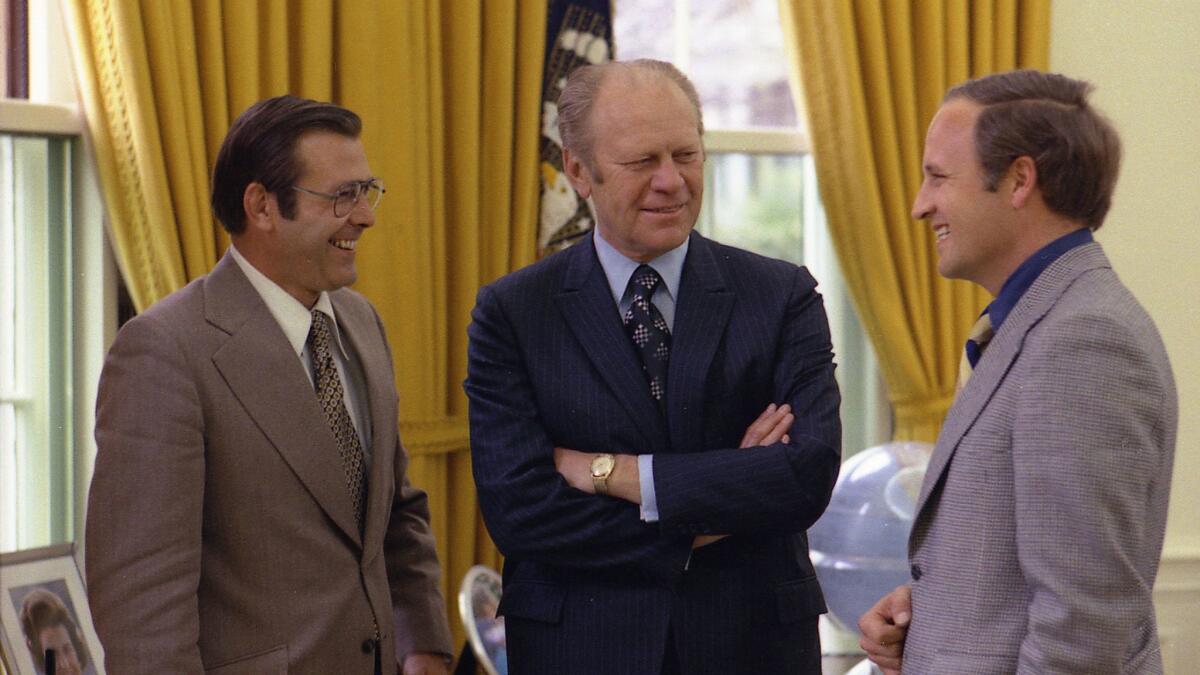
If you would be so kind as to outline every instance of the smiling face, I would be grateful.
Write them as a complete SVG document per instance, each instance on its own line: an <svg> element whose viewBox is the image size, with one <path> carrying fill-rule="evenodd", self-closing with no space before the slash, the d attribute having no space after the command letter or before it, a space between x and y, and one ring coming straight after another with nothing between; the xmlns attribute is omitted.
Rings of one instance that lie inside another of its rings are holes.
<svg viewBox="0 0 1200 675"><path fill-rule="evenodd" d="M1008 277L1024 259L1026 247L1022 245L1016 210L1010 196L1012 181L1008 176L1003 177L996 191L988 191L974 144L974 126L983 106L966 99L952 99L944 104L935 116L927 133L924 158L924 179L912 209L912 216L917 219L928 219L935 233L939 273L946 278L965 279L977 283L996 296Z"/></svg>
<svg viewBox="0 0 1200 675"><path fill-rule="evenodd" d="M330 291L352 284L356 279L355 248L364 230L374 224L375 217L367 199L361 198L348 215L335 217L333 200L296 191L294 218L283 217L274 195L265 195L261 212L248 205L249 235L255 238L254 249L261 253L251 259L256 267L304 305L311 308L321 291ZM295 186L332 195L349 183L373 179L361 140L326 131L311 131L300 137L294 150L296 158L302 169ZM239 242L239 251L247 253ZM253 183L246 193L255 189Z"/></svg>
<svg viewBox="0 0 1200 675"><path fill-rule="evenodd" d="M600 235L623 255L643 263L653 259L682 244L693 229L701 208L704 158L696 112L682 91L664 77L640 71L614 71L601 83L590 118L593 162L587 162L571 150L564 150L564 169L580 196L592 199Z"/></svg>

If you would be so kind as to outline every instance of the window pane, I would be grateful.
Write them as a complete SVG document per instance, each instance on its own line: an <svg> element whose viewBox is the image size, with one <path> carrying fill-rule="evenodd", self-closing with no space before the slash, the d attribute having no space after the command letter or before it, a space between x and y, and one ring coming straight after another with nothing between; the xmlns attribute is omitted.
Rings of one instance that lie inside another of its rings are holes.
<svg viewBox="0 0 1200 675"><path fill-rule="evenodd" d="M713 153L706 158L705 193L702 212L696 227L700 232L717 240L769 256L803 264L804 252L801 216L806 198L804 176L806 156L729 153Z"/></svg>
<svg viewBox="0 0 1200 675"><path fill-rule="evenodd" d="M690 20L688 24L689 64L688 73L700 92L707 128L733 129L753 127L797 128L797 117L790 90L787 58L784 49L777 0L706 0L691 2Z"/></svg>
<svg viewBox="0 0 1200 675"><path fill-rule="evenodd" d="M785 128L803 130L790 91L788 63L784 49L777 0L615 0L614 35L616 55L623 60L648 57L672 62L686 72L699 91L707 129ZM686 9L682 17L676 13Z"/></svg>
<svg viewBox="0 0 1200 675"><path fill-rule="evenodd" d="M890 434L890 419L879 414L884 399L875 356L854 307L828 237L811 155L728 153L709 153L705 169L705 193L697 230L721 242L808 267L817 279L829 321L837 367L836 373L842 394L843 449L845 456L886 441Z"/></svg>
<svg viewBox="0 0 1200 675"><path fill-rule="evenodd" d="M612 4L613 19L614 51L616 58L623 61L645 58L674 62L673 25L675 21L675 0L616 0Z"/></svg>
<svg viewBox="0 0 1200 675"><path fill-rule="evenodd" d="M5 326L0 336L0 476L0 551L31 548L70 540L73 501L71 490L73 467L68 460L72 430L69 381L71 374L69 267L68 241L70 141L56 138L0 135L0 221L0 274L4 275L0 303Z"/></svg>

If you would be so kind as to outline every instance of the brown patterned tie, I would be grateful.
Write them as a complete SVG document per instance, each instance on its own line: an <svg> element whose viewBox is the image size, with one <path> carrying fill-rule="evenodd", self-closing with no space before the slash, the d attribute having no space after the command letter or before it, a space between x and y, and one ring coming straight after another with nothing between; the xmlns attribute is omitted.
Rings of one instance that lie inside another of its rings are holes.
<svg viewBox="0 0 1200 675"><path fill-rule="evenodd" d="M337 442L340 457L347 479L347 483L357 522L361 531L364 523L365 485L363 449L345 404L343 387L330 348L331 339L330 320L323 312L314 309L311 313L312 319L308 340L314 371L315 388L320 406Z"/></svg>

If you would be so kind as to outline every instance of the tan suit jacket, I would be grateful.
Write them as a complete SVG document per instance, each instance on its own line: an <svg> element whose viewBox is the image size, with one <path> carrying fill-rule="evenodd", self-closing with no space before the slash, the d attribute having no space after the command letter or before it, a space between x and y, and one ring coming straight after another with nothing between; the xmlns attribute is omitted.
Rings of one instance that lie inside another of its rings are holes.
<svg viewBox="0 0 1200 675"><path fill-rule="evenodd" d="M925 478L909 543L913 612L903 654L903 672L923 675L1083 673L1161 674L1162 664L1151 596L1163 542L1177 426L1176 388L1165 348L1151 319L1117 277L1098 243L1089 243L1064 253L1034 281L997 332L947 416Z"/></svg>
<svg viewBox="0 0 1200 675"><path fill-rule="evenodd" d="M346 288L330 294L344 343L364 374L373 444L364 535L359 534L334 438L320 411L312 385L274 317L229 254L213 270L123 326L106 359L98 394L96 436L99 451L89 499L85 550L89 600L110 673L374 673L377 654L387 674L411 650L451 653L425 494L406 481L407 457L396 432L398 403L389 348L378 316L364 297Z"/></svg>

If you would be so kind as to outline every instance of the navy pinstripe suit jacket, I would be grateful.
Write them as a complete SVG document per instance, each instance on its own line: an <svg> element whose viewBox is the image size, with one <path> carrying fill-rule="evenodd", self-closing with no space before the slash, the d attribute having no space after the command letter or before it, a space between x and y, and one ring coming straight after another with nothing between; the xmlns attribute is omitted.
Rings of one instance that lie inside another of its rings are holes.
<svg viewBox="0 0 1200 675"><path fill-rule="evenodd" d="M659 673L670 632L684 673L819 673L815 618L826 608L809 559L805 531L824 510L838 472L840 449L839 403L827 319L812 276L802 268L715 243L693 232L677 300L665 420L652 400L636 354L626 335L590 236L575 246L480 289L470 328L468 378L473 468L483 514L492 537L506 557L501 612L506 618L510 667L513 673ZM554 469L552 450L555 445L590 451L652 455L660 523L642 522L637 505L572 489ZM796 415L789 443L738 450L743 431L770 402L790 403ZM709 532L733 535L692 552L693 537Z"/></svg>

